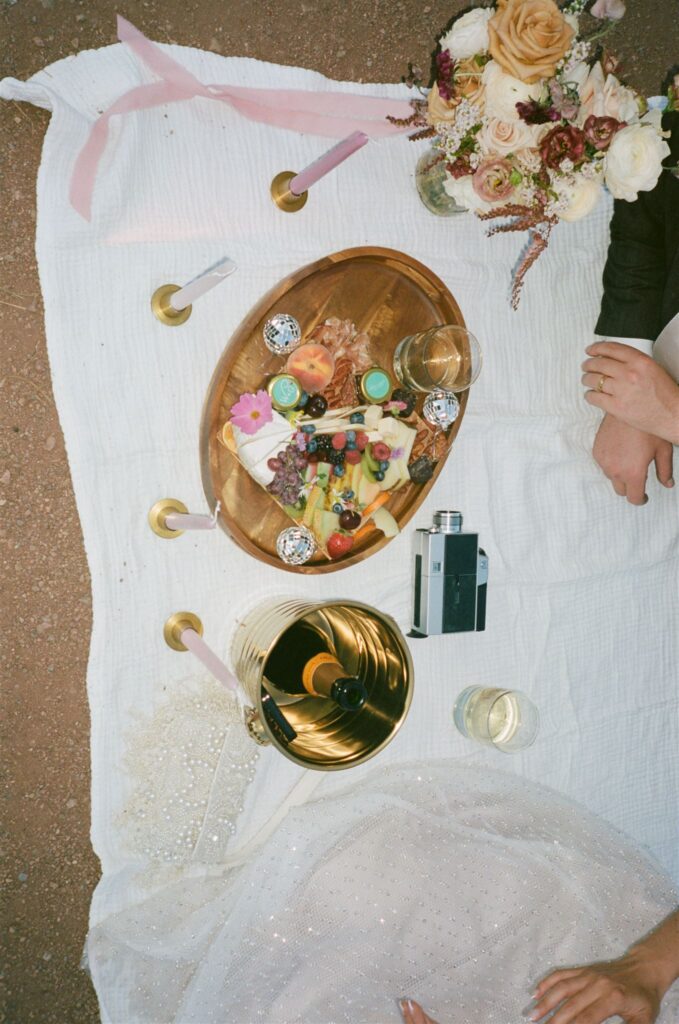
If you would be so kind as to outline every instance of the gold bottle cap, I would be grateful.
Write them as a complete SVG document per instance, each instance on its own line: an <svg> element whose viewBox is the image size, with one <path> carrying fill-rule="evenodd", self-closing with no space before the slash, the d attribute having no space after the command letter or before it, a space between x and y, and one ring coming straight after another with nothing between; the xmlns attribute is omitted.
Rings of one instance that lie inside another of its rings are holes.
<svg viewBox="0 0 679 1024"><path fill-rule="evenodd" d="M361 376L359 385L361 393L366 400L372 404L380 404L390 399L393 388L393 385L388 373L379 366L373 366L364 372Z"/></svg>
<svg viewBox="0 0 679 1024"><path fill-rule="evenodd" d="M302 389L298 380L291 374L282 373L272 377L267 384L267 388L273 407L279 411L288 411L294 409L299 403L302 393Z"/></svg>

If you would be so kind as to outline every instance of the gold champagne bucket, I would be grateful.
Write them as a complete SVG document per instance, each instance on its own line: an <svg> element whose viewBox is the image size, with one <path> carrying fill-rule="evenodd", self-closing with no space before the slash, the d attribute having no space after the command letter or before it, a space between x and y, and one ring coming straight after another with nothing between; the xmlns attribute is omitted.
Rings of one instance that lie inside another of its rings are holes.
<svg viewBox="0 0 679 1024"><path fill-rule="evenodd" d="M388 616L365 604L355 601L325 601L313 603L289 599L263 604L254 609L238 626L231 652L234 669L253 707L248 719L248 728L259 743L270 743L289 759L305 768L326 771L345 769L363 763L381 751L396 735L410 708L414 683L412 662L407 645L396 623ZM265 671L267 657L286 630L303 621L321 635L328 652L335 657L350 674L359 677L367 687L367 701L359 711L345 711L332 700L317 697L283 694L268 682ZM269 706L273 699L297 736L289 741L264 713L263 702Z"/></svg>

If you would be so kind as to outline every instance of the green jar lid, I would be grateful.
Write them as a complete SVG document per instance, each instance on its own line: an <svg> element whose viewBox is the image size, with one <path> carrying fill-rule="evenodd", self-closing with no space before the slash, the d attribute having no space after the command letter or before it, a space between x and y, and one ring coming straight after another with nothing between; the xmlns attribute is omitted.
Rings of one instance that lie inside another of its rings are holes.
<svg viewBox="0 0 679 1024"><path fill-rule="evenodd" d="M387 372L378 366L374 366L365 371L360 378L360 390L364 398L371 403L381 403L389 400L393 389L392 381Z"/></svg>
<svg viewBox="0 0 679 1024"><path fill-rule="evenodd" d="M271 399L272 404L278 411L288 411L295 408L299 403L302 394L302 390L301 386L296 378L290 374L283 373L275 376L270 379L267 385L267 390Z"/></svg>

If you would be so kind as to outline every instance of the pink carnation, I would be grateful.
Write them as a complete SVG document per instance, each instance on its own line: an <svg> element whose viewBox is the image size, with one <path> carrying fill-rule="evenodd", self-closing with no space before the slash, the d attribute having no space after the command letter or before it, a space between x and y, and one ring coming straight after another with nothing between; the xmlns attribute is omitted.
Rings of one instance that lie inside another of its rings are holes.
<svg viewBox="0 0 679 1024"><path fill-rule="evenodd" d="M254 434L265 424L272 421L273 417L271 399L266 391L261 389L255 394L246 393L240 396L239 401L230 408L232 425L247 434Z"/></svg>

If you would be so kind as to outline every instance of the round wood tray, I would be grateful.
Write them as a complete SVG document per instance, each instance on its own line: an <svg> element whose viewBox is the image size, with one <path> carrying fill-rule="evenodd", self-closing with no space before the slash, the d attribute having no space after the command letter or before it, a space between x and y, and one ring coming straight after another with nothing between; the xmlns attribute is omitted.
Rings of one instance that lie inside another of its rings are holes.
<svg viewBox="0 0 679 1024"><path fill-rule="evenodd" d="M242 547L259 560L294 573L329 573L356 563L384 547L389 541L377 530L357 543L346 557L332 562L319 553L307 564L297 567L285 565L276 554L276 537L293 522L218 439L237 397L262 387L268 377L281 371L282 359L267 350L261 333L265 322L276 312L289 313L299 321L304 335L329 316L353 320L358 330L369 333L375 362L391 372L393 350L404 336L444 323L465 325L457 303L442 281L425 266L404 253L385 248L363 247L340 251L304 267L280 282L253 308L230 339L213 374L204 405L200 441L203 485L209 505L214 509L216 498L221 499L220 526ZM428 494L445 463L445 457L438 462L432 479L423 485L411 484L394 493L387 506L402 529ZM467 400L467 391L460 394L460 413L448 436L451 445L461 424Z"/></svg>

